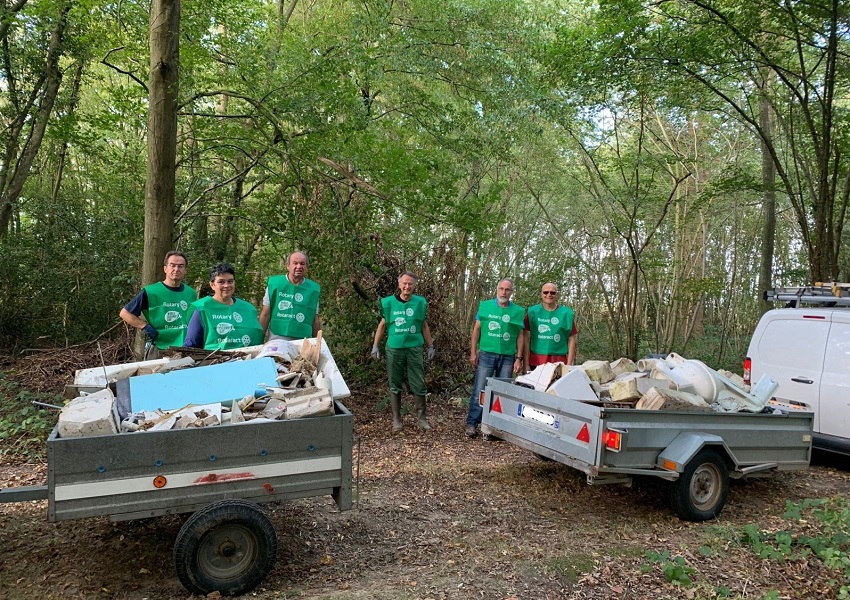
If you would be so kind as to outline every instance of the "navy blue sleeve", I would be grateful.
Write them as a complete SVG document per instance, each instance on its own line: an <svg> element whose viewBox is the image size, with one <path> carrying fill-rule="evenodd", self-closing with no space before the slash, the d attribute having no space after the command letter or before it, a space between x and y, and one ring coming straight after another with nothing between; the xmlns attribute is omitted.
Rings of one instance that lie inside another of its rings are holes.
<svg viewBox="0 0 850 600"><path fill-rule="evenodd" d="M184 347L204 348L204 336L205 338L204 326L200 316L200 312L196 310L192 315L189 322L184 342Z"/></svg>
<svg viewBox="0 0 850 600"><path fill-rule="evenodd" d="M124 306L124 309L136 316L141 316L143 310L148 309L148 298L144 287L133 299Z"/></svg>

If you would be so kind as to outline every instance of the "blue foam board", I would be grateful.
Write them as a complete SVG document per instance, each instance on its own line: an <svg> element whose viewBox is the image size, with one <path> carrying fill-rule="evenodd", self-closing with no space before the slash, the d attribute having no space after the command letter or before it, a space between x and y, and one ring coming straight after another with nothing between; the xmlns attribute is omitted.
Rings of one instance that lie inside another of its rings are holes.
<svg viewBox="0 0 850 600"><path fill-rule="evenodd" d="M150 411L161 409L166 411L180 408L189 404L204 404L239 399L252 394L259 387L276 385L277 370L273 359L269 357L235 361L207 366L190 368L166 373L130 377L130 401L133 412Z"/></svg>

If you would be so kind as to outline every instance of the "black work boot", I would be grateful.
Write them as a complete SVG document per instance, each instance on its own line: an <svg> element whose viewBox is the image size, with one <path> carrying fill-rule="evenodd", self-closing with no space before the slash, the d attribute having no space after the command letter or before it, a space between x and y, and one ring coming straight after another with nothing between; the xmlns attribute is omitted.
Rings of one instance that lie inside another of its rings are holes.
<svg viewBox="0 0 850 600"><path fill-rule="evenodd" d="M390 392L390 402L393 418L393 431L401 431L403 428L403 423L401 415L401 394Z"/></svg>
<svg viewBox="0 0 850 600"><path fill-rule="evenodd" d="M426 418L426 400L424 396L414 395L414 403L417 413L417 426L424 431L430 430L431 428Z"/></svg>

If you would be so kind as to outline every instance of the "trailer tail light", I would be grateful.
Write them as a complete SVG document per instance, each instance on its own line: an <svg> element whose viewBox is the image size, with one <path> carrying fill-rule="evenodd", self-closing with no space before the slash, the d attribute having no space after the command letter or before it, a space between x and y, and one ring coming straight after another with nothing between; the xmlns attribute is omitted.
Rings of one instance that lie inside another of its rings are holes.
<svg viewBox="0 0 850 600"><path fill-rule="evenodd" d="M622 440L622 436L621 432L610 430L606 430L602 436L602 440L605 447L610 450L616 451L620 451L621 447Z"/></svg>
<svg viewBox="0 0 850 600"><path fill-rule="evenodd" d="M751 371L752 361L750 357L746 357L743 362L743 377L745 384L750 385L751 383Z"/></svg>
<svg viewBox="0 0 850 600"><path fill-rule="evenodd" d="M500 397L496 396L495 400L492 407L491 412L500 413L502 413L502 409L500 399Z"/></svg>
<svg viewBox="0 0 850 600"><path fill-rule="evenodd" d="M589 426L585 423L576 437L577 440L582 442L589 443L590 441Z"/></svg>
<svg viewBox="0 0 850 600"><path fill-rule="evenodd" d="M485 390L481 390L479 394L479 405L483 407L485 402Z"/></svg>

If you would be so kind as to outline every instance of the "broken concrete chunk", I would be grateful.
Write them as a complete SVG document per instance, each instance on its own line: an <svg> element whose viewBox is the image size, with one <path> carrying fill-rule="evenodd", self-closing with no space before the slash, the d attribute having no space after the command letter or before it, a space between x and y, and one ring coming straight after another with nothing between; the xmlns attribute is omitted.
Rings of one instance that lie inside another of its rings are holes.
<svg viewBox="0 0 850 600"><path fill-rule="evenodd" d="M520 376L516 378L516 382L531 385L536 391L545 391L553 382L562 376L565 371L561 369L566 365L560 363L545 363L536 367L528 373Z"/></svg>
<svg viewBox="0 0 850 600"><path fill-rule="evenodd" d="M625 380L616 380L610 383L609 387L609 391L611 399L616 402L623 401L637 400L641 397L641 393L638 388L637 383L638 379L629 379Z"/></svg>
<svg viewBox="0 0 850 600"><path fill-rule="evenodd" d="M687 392L683 392L676 390L666 390L653 387L645 394L641 398L637 403L635 409L652 410L683 410L705 412L713 411L712 409L701 396Z"/></svg>
<svg viewBox="0 0 850 600"><path fill-rule="evenodd" d="M661 389L671 389L671 382L668 380L655 379L646 377L635 379L638 390L641 395L646 394L651 388L655 387Z"/></svg>
<svg viewBox="0 0 850 600"><path fill-rule="evenodd" d="M309 394L302 394L296 397L289 397L286 401L286 419L293 419L314 416L328 416L334 414L333 401L330 393L327 389L315 388L313 392Z"/></svg>
<svg viewBox="0 0 850 600"><path fill-rule="evenodd" d="M614 379L614 374L608 361L590 360L583 363L581 366L585 371L591 380L604 384Z"/></svg>
<svg viewBox="0 0 850 600"><path fill-rule="evenodd" d="M635 363L630 359L624 357L610 363L610 366L615 377L622 374L635 372L637 369Z"/></svg>
<svg viewBox="0 0 850 600"><path fill-rule="evenodd" d="M736 387L740 388L746 392L750 392L750 386L746 384L743 378L739 375L730 371L721 369L716 372L725 377L734 383Z"/></svg>
<svg viewBox="0 0 850 600"><path fill-rule="evenodd" d="M85 437L117 434L119 430L115 407L114 395L110 389L106 388L90 395L78 397L61 410L58 422L57 429L59 437Z"/></svg>

